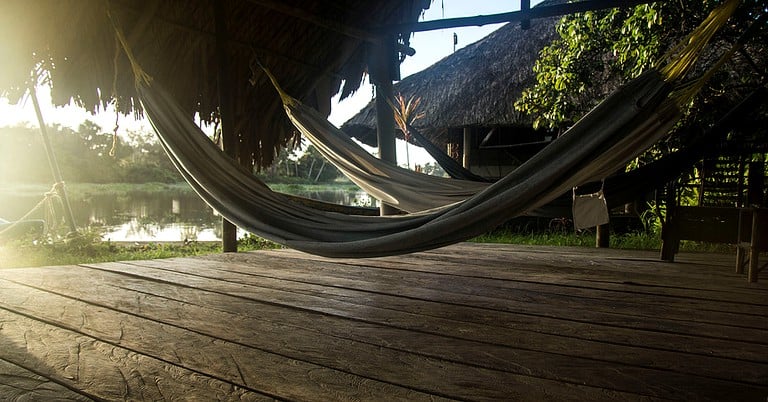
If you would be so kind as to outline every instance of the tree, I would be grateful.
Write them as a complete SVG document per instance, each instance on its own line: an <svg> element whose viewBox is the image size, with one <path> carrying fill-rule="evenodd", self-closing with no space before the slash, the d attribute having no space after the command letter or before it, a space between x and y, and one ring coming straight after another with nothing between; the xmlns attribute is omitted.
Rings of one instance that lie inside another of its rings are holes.
<svg viewBox="0 0 768 402"><path fill-rule="evenodd" d="M101 127L91 121L84 121L76 131L59 125L48 127L53 148L64 179L69 182L111 183L116 182L142 183L147 182L182 182L182 178L172 165L159 143L151 134L141 133L129 133L127 141L117 143L114 148L116 152L110 156L113 146L113 135L102 131ZM4 182L24 182L51 183L53 179L38 128L22 127L0 129L0 178Z"/></svg>
<svg viewBox="0 0 768 402"><path fill-rule="evenodd" d="M402 132L405 140L406 160L407 169L410 169L409 144L411 141L411 134L408 126L412 125L417 120L424 117L425 113L421 112L417 113L416 111L421 101L421 97L412 96L406 101L405 97L400 93L395 98L394 102L387 100L394 113L394 118L396 123Z"/></svg>
<svg viewBox="0 0 768 402"><path fill-rule="evenodd" d="M594 106L618 85L654 66L671 46L678 42L700 22L721 1L707 0L657 2L628 9L614 9L607 11L586 12L565 17L555 27L560 37L542 51L534 69L537 81L534 86L525 90L515 104L518 109L535 117L534 126L564 129ZM764 32L748 42L745 52L714 77L704 92L689 108L688 113L696 117L712 117L721 106L724 92L733 91L744 92L745 87L757 87L763 78L746 64L746 53L757 59L756 64L766 72ZM764 7L759 0L746 1L719 35L712 48L721 51L735 41L745 28L754 22L755 16L763 12ZM711 64L715 54L705 53L702 58ZM702 66L696 72L701 73Z"/></svg>
<svg viewBox="0 0 768 402"><path fill-rule="evenodd" d="M679 42L703 20L715 6L723 2L715 0L661 1L628 9L582 13L562 18L556 29L560 37L543 50L535 66L536 84L524 91L515 104L518 109L536 117L533 123L537 126L564 130L622 83L638 75L645 70L657 66L672 46ZM751 37L747 37L743 50L733 56L709 78L699 95L684 107L684 117L667 140L656 145L644 158L650 160L661 154L681 147L702 132L748 94L766 83L768 63L765 19L757 19L768 11L763 0L742 1L736 12L715 37L692 71L692 77L700 76L753 25L758 28ZM763 117L768 112L763 108ZM635 164L644 162L638 159Z"/></svg>
<svg viewBox="0 0 768 402"><path fill-rule="evenodd" d="M341 175L340 171L333 165L327 162L317 149L313 145L309 145L306 149L303 154L298 160L299 172L300 176L311 182L331 182Z"/></svg>

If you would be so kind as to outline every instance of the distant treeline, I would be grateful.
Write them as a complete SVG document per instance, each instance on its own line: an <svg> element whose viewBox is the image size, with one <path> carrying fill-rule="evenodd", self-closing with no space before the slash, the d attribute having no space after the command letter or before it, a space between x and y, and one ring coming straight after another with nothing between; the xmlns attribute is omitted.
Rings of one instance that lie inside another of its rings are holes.
<svg viewBox="0 0 768 402"><path fill-rule="evenodd" d="M48 128L49 137L64 180L68 182L99 183L143 183L154 182L171 183L184 180L175 169L159 144L150 133L129 132L126 139L118 137L113 147L113 134L103 132L100 126L90 121L84 121L76 131L56 124ZM31 183L53 183L53 177L40 132L37 128L27 127L0 127L0 183L22 182Z"/></svg>
<svg viewBox="0 0 768 402"><path fill-rule="evenodd" d="M55 124L47 129L64 180L68 182L93 183L173 183L184 180L172 164L153 133L139 132L129 132L124 136L117 137L113 145L113 134L104 132L101 127L90 121L85 121L75 130ZM0 127L0 183L53 183L53 178L41 135L37 127ZM333 165L327 163L311 145L300 153L281 152L274 165L258 174L266 180L277 182L285 181L313 183L325 183L333 181L342 175Z"/></svg>
<svg viewBox="0 0 768 402"><path fill-rule="evenodd" d="M112 133L104 132L100 126L86 119L76 130L58 125L49 126L48 132L59 167L66 182L89 183L175 183L184 180L172 164L153 133L129 131L126 135L117 137L114 145ZM37 127L0 127L0 183L53 183L53 178L41 134ZM313 146L309 145L298 151L282 150L271 167L254 173L269 183L331 183L343 176L336 167L326 161ZM438 164L428 163L420 168L424 173L442 176L444 172Z"/></svg>

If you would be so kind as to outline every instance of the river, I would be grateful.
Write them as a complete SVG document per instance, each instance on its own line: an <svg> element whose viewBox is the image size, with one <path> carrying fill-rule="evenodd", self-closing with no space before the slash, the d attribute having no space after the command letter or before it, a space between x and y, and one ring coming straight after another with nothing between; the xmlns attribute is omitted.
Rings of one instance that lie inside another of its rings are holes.
<svg viewBox="0 0 768 402"><path fill-rule="evenodd" d="M76 225L80 228L89 228L102 231L102 239L117 242L166 242L189 241L216 241L221 239L221 217L195 194L190 191L129 191L121 194L109 193L91 193L70 198ZM347 205L370 206L374 203L365 192L343 189L323 188L319 190L304 186L289 186L287 191L293 194L339 204ZM41 194L30 191L15 191L13 192L0 192L0 218L15 220L21 218L29 209L40 201ZM45 215L41 210L29 217L33 219L44 219Z"/></svg>

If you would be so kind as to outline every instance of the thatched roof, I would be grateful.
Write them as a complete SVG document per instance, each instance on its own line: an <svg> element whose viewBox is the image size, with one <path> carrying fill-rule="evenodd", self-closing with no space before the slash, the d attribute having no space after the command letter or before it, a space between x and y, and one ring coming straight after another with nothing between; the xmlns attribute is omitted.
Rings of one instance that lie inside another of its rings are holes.
<svg viewBox="0 0 768 402"><path fill-rule="evenodd" d="M311 104L326 104L339 89L346 95L358 88L366 69L366 52L375 27L416 21L421 11L429 6L429 0L338 0L334 1L276 0L3 0L0 25L0 94L14 101L22 94L33 68L40 66L50 72L53 102L62 105L72 102L92 112L102 110L116 95L119 110L126 113L140 112L128 58L118 48L108 12L125 33L140 65L175 96L192 115L198 112L204 121L214 121L218 115L218 98L215 5L221 4L228 33L229 60L236 129L241 144L240 159L264 166L270 163L276 150L294 138L294 131L285 117L277 94L259 70L251 71L256 57L270 69L287 91Z"/></svg>
<svg viewBox="0 0 768 402"><path fill-rule="evenodd" d="M542 48L551 43L556 36L555 25L559 17L544 19L532 20L530 29L523 30L519 23L509 23L477 42L460 49L424 70L407 77L394 85L394 94L401 93L407 100L412 96L421 97L420 112L424 112L424 116L413 125L429 138L443 143L445 138L436 138L448 128L476 126L531 126L533 119L515 110L513 103L523 90L534 83L535 77L532 68ZM373 101L343 125L341 130L371 146L376 144L376 113ZM542 2L541 6L565 2L561 0Z"/></svg>

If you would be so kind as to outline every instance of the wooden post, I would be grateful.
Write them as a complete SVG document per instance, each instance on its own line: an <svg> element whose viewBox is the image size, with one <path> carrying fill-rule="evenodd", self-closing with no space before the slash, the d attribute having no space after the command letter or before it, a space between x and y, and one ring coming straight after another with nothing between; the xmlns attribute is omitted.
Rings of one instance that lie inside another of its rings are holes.
<svg viewBox="0 0 768 402"><path fill-rule="evenodd" d="M598 225L596 229L596 248L610 248L610 224L604 224L602 225Z"/></svg>
<svg viewBox="0 0 768 402"><path fill-rule="evenodd" d="M530 10L530 0L521 0L521 12L529 12ZM531 24L530 20L529 19L525 19L523 20L522 20L520 25L522 30L526 30L530 28Z"/></svg>
<svg viewBox="0 0 768 402"><path fill-rule="evenodd" d="M472 140L471 130L468 126L463 129L463 146L462 153L463 157L462 162L464 168L469 170L471 161L471 146Z"/></svg>
<svg viewBox="0 0 768 402"><path fill-rule="evenodd" d="M679 246L679 239L675 227L675 209L677 204L675 192L676 192L675 182L668 182L665 187L665 197L664 201L666 206L666 216L662 225L661 235L662 243L660 255L660 259L669 262L674 262L674 258Z"/></svg>
<svg viewBox="0 0 768 402"><path fill-rule="evenodd" d="M369 66L372 80L376 88L376 97L375 101L377 124L377 139L380 159L397 165L394 112L388 101L393 101L394 97L392 80L398 79L397 65L397 55L395 51L395 40L391 37L385 37L382 41L373 47ZM398 209L382 203L380 207L381 216L396 214Z"/></svg>
<svg viewBox="0 0 768 402"><path fill-rule="evenodd" d="M213 1L214 8L216 39L217 76L218 84L219 110L221 120L222 138L222 144L224 152L231 157L235 158L237 154L237 138L233 129L233 120L234 116L232 104L232 97L229 60L229 54L227 40L227 31L224 6L222 1ZM222 217L222 246L223 252L237 252L237 227Z"/></svg>
<svg viewBox="0 0 768 402"><path fill-rule="evenodd" d="M62 201L64 211L64 217L70 231L69 234L77 234L77 229L75 223L74 216L67 195L62 175L48 134L34 86L37 81L35 78L29 88L30 94L38 121L40 131L43 139L44 145L49 163L55 183L55 187Z"/></svg>
<svg viewBox="0 0 768 402"><path fill-rule="evenodd" d="M763 161L753 161L748 163L747 192L747 201L746 205L750 207L754 206L763 207L765 202L763 192L764 194L764 189L765 173L764 175L765 165Z"/></svg>

